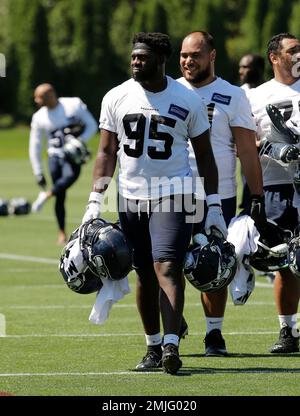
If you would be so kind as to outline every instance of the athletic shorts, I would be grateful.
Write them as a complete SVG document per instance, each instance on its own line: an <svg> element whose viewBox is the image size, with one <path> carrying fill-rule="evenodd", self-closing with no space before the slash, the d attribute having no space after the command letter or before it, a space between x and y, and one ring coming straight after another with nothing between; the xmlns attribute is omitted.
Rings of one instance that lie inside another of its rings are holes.
<svg viewBox="0 0 300 416"><path fill-rule="evenodd" d="M231 220L236 214L236 207L237 201L236 197L232 197L232 198L223 199L221 200L222 206L223 216L227 226L228 226ZM203 200L197 200L197 208L199 212L199 205L204 205L204 215L202 221L198 222L195 223L193 229L193 235L194 235L200 232L203 232L207 211L207 207L206 202L205 204Z"/></svg>
<svg viewBox="0 0 300 416"><path fill-rule="evenodd" d="M191 202L194 201L192 195L173 195L155 200L142 201L142 200L130 200L119 196L118 202L119 218L122 229L133 249L133 268L143 268L148 267L155 262L173 261L177 263L183 263L186 252L190 243L193 223L189 219L190 214Z"/></svg>
<svg viewBox="0 0 300 416"><path fill-rule="evenodd" d="M272 185L264 187L265 200L266 214L268 218L274 221L281 227L285 229L288 229L293 232L298 225L298 213L297 209L292 206L293 197L294 193L294 188L292 184L282 184L280 185Z"/></svg>

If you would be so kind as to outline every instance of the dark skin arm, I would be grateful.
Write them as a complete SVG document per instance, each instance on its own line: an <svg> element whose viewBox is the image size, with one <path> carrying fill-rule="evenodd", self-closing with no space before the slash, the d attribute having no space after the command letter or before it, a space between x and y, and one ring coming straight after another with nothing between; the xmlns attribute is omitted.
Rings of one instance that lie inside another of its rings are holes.
<svg viewBox="0 0 300 416"><path fill-rule="evenodd" d="M210 138L210 133L209 129L197 137L190 139L194 150L199 176L204 178L204 187L206 195L214 194L218 194L218 171L215 160L211 145Z"/></svg>
<svg viewBox="0 0 300 416"><path fill-rule="evenodd" d="M252 195L263 195L263 184L261 166L257 152L255 132L251 130L241 127L231 127L232 133L236 144L237 152L237 156L239 157L243 173L244 174L249 188Z"/></svg>
<svg viewBox="0 0 300 416"><path fill-rule="evenodd" d="M101 136L96 159L93 172L93 191L101 193L106 190L113 176L116 167L117 159L118 143L117 134L106 130L102 129L100 134Z"/></svg>

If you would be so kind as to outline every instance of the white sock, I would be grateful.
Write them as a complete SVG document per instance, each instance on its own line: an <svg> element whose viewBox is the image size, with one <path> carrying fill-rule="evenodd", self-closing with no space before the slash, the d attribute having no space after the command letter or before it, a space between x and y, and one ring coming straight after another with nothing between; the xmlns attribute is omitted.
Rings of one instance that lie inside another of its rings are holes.
<svg viewBox="0 0 300 416"><path fill-rule="evenodd" d="M296 328L297 322L297 314L294 314L290 315L278 315L280 326L281 329L286 326L288 326L291 328Z"/></svg>
<svg viewBox="0 0 300 416"><path fill-rule="evenodd" d="M207 334L211 332L214 329L219 329L221 332L222 330L222 326L224 318L225 317L206 317L206 332Z"/></svg>
<svg viewBox="0 0 300 416"><path fill-rule="evenodd" d="M168 335L164 335L164 346L171 343L172 344L176 345L177 347L179 344L179 336L175 334L166 334Z"/></svg>
<svg viewBox="0 0 300 416"><path fill-rule="evenodd" d="M158 333L153 335L149 335L145 334L146 341L146 345L148 346L152 346L159 345L161 344L162 340L160 332Z"/></svg>

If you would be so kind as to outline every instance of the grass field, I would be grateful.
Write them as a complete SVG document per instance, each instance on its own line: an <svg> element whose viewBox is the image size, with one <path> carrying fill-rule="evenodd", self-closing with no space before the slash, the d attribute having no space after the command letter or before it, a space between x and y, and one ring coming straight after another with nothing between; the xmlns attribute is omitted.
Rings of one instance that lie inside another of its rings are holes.
<svg viewBox="0 0 300 416"><path fill-rule="evenodd" d="M88 318L95 299L94 295L81 295L71 292L64 284L57 266L61 248L56 246L56 226L53 213L53 204L50 200L42 211L34 215L0 217L0 312L6 319L6 337L2 327L0 373L0 390L19 396L213 396L300 396L300 354L274 356L267 351L278 336L277 315L273 301L273 288L263 277L257 277L257 286L245 306L234 306L229 298L223 330L230 356L226 358L204 358L204 339L205 323L198 292L187 283L185 312L190 334L181 343L182 368L176 377L159 372L139 373L132 370L145 352L143 329L135 305L134 274L130 274L131 293L113 307L108 321L102 327L90 323ZM32 202L38 193L27 156L28 140L28 129L20 127L12 130L0 130L0 198L25 197ZM72 231L80 222L91 186L93 161L84 167L81 177L68 193L67 208L68 232ZM91 143L95 155L97 140L96 136Z"/></svg>

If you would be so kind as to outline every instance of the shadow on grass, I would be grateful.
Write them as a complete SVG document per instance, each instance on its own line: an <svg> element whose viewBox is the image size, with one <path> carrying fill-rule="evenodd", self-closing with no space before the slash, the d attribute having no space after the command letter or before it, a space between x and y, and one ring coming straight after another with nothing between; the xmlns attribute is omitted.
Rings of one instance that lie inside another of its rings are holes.
<svg viewBox="0 0 300 416"><path fill-rule="evenodd" d="M229 353L229 357L207 357L203 354L180 354L181 357L200 358L205 358L209 359L216 358L220 359L241 358L271 358L273 359L277 357L284 358L290 358L295 357L300 358L300 353L284 354L279 354L281 353L275 354L267 353L263 354L241 353Z"/></svg>
<svg viewBox="0 0 300 416"><path fill-rule="evenodd" d="M272 368L263 367L243 368L202 368L190 367L184 366L177 375L185 376L189 376L199 374L276 374L280 373L293 374L293 373L298 374L300 373L300 368L294 368L289 369L276 367Z"/></svg>

